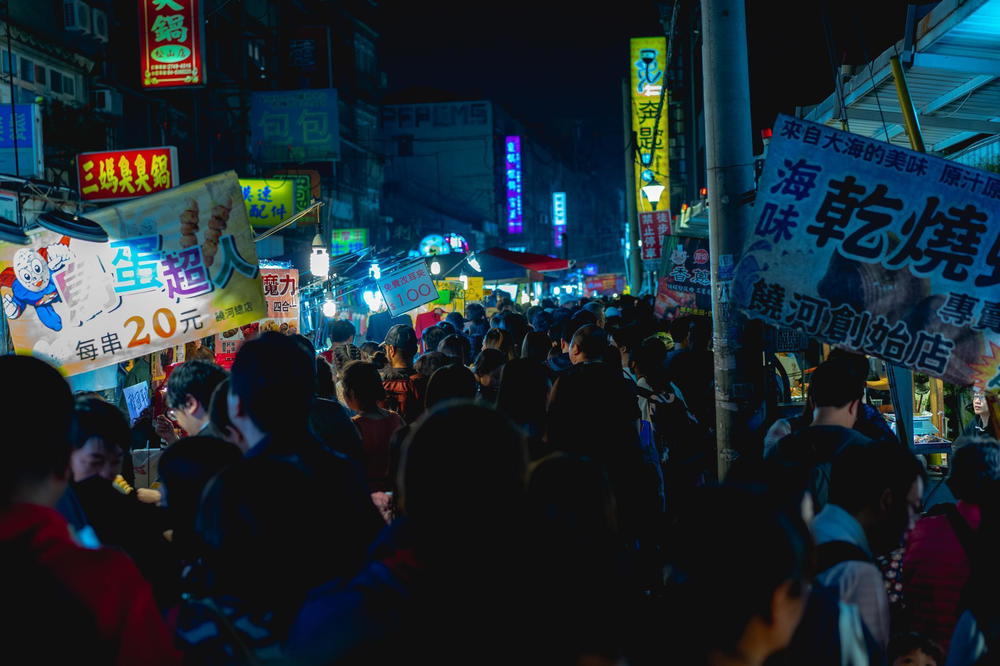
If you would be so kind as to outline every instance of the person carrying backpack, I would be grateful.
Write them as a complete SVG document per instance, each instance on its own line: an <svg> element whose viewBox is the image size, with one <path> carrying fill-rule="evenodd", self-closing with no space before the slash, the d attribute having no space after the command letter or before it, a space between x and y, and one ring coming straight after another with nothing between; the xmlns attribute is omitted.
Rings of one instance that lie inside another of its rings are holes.
<svg viewBox="0 0 1000 666"><path fill-rule="evenodd" d="M399 324L392 327L386 335L385 347L389 365L380 372L387 396L381 407L397 413L408 423L414 422L423 412L423 395L420 389L426 381L414 368L413 363L418 347L417 335L413 328L404 324Z"/></svg>

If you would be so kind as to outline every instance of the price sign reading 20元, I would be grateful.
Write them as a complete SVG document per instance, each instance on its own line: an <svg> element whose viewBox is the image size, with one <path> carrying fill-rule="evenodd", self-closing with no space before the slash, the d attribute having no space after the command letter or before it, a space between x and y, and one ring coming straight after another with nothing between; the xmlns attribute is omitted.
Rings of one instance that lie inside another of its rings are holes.
<svg viewBox="0 0 1000 666"><path fill-rule="evenodd" d="M402 267L398 270L382 276L378 283L384 299L393 317L406 312L438 298L438 293L429 274L424 260L420 259Z"/></svg>

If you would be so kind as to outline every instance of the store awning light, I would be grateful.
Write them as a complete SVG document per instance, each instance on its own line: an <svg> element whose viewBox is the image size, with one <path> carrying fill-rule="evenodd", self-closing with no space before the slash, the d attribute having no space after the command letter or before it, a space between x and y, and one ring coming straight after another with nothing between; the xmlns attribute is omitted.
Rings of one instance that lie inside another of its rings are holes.
<svg viewBox="0 0 1000 666"><path fill-rule="evenodd" d="M58 210L50 210L38 216L37 221L40 226L48 230L74 239L102 243L108 241L108 236L105 230L92 220L77 214L73 214Z"/></svg>
<svg viewBox="0 0 1000 666"><path fill-rule="evenodd" d="M468 263L471 268L477 272L481 272L481 266L479 261L475 254L470 254L468 259Z"/></svg>

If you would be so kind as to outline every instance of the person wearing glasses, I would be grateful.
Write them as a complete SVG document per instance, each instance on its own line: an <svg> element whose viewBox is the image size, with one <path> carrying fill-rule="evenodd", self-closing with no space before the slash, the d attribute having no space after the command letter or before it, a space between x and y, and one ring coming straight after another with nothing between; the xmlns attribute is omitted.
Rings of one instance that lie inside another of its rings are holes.
<svg viewBox="0 0 1000 666"><path fill-rule="evenodd" d="M168 408L165 418L161 416L156 421L156 431L167 445L179 439L174 423L187 435L210 434L203 431L210 426L211 420L210 408L212 395L215 389L227 376L227 372L216 364L201 360L192 360L182 364L171 373L167 383L166 403Z"/></svg>
<svg viewBox="0 0 1000 666"><path fill-rule="evenodd" d="M997 423L991 423L991 411L996 408L996 398L977 389L973 391L972 402L973 419L967 424L963 431L963 435L970 436L980 436L997 437L1000 433L1000 428Z"/></svg>

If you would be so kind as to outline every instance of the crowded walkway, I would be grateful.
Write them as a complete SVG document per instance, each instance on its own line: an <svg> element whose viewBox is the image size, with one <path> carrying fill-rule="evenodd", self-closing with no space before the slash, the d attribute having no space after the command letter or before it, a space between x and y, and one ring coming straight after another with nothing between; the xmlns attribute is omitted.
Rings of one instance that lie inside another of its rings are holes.
<svg viewBox="0 0 1000 666"><path fill-rule="evenodd" d="M833 352L812 374L807 409L801 416L762 424L725 480L715 480L715 403L710 321L706 318L657 319L649 300L623 296L612 301L543 302L527 309L502 301L491 318L477 305L420 331L399 323L366 341L347 320L330 327L321 352L304 336L267 332L242 344L229 371L198 357L173 367L163 389L164 413L130 422L119 408L94 395L75 394L57 370L30 356L0 356L0 375L17 379L5 406L32 434L8 431L6 459L0 469L0 550L8 619L1 630L3 663L224 664L327 664L804 665L969 666L1000 663L1000 451L996 424L984 410L956 446L946 483L955 501L923 510L930 481L925 463L899 441L866 399L867 362L851 353ZM150 439L161 449L157 490L132 488L131 448Z"/></svg>

